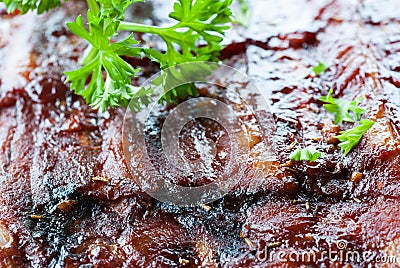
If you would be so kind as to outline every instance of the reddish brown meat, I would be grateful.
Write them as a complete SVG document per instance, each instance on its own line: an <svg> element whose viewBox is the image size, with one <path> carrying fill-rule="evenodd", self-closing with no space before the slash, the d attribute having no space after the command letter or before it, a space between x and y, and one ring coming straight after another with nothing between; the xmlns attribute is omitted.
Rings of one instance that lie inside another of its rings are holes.
<svg viewBox="0 0 400 268"><path fill-rule="evenodd" d="M229 195L207 206L196 208L182 208L158 202L141 191L128 169L122 150L122 135L123 109L111 110L101 114L88 107L82 99L72 94L63 83L63 71L74 68L86 45L66 29L64 22L73 19L84 7L81 2L69 1L64 7L41 16L32 14L11 16L0 10L0 267L166 267L171 266L204 267L297 267L303 265L314 267L390 267L400 264L400 170L400 74L400 1L295 0L273 1L249 1L253 11L248 29L236 25L228 35L221 56L228 64L248 74L267 97L276 123L272 146L277 159L257 183L253 183L257 176L250 167L245 178ZM365 117L377 122L357 147L345 158L332 138L339 130L317 98L328 93L329 88L334 88L336 97L351 99L363 96L362 106L367 109ZM338 242L345 243L347 252L371 252L373 260L301 260L290 262L275 258L263 260L266 247L269 253L314 252L320 257L322 251L338 250ZM212 122L200 119L197 124L189 125L182 133L188 156L196 155L192 142L207 132L211 139L217 139L219 128ZM293 141L303 146L312 144L325 154L313 164L288 162ZM167 5L162 1L150 1L131 12L127 17L150 16L154 24L166 23ZM139 84L157 70L157 66L145 60L128 59L134 64L142 66L144 71L135 82ZM252 158L260 168L264 163L259 157L258 132L249 119L247 128L252 129ZM329 64L330 68L318 77L304 78L318 59ZM166 115L165 111L151 117L152 130L158 132ZM397 263L378 264L377 257L397 257ZM157 152L160 143L157 135L150 139L153 152ZM214 95L212 87L201 90L202 95ZM218 95L237 109L229 95ZM163 169L161 158L154 158Z"/></svg>

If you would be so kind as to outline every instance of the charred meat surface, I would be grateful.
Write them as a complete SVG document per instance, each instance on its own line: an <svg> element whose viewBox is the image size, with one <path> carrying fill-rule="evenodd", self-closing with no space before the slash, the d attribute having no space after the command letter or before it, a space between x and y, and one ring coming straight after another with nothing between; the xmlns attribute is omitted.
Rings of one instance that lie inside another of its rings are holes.
<svg viewBox="0 0 400 268"><path fill-rule="evenodd" d="M250 169L241 183L222 199L198 208L182 208L164 204L153 199L140 189L124 158L122 134L123 109L110 109L104 113L98 113L85 104L84 100L72 94L64 83L63 71L75 68L86 44L70 33L64 25L84 9L83 2L71 1L45 15L8 15L0 8L0 267L166 267L175 266L198 267L297 267L301 265L312 267L390 267L397 264L378 264L378 258L393 256L400 262L400 76L400 1L295 0L275 1L255 0L248 2L253 12L247 29L237 25L230 30L221 57L226 63L248 75L268 100L276 125L273 137L273 148L276 158L254 188L250 183L256 176ZM330 88L335 89L335 96L352 100L364 96L360 105L367 110L365 117L377 122L346 158L333 137L340 131L317 97L327 95ZM210 139L224 141L224 132L211 121L199 120L186 126L180 138L189 158L197 156L193 144L206 133ZM149 1L130 11L127 17L141 19L144 13L154 25L168 23L165 1ZM325 155L313 163L287 161L296 144L314 146ZM369 259L336 259L320 258L322 253L331 249L355 253L370 252ZM139 84L158 71L158 67L146 60L129 59L133 65L142 67L142 75L133 82ZM151 117L152 131L159 132L166 114L161 111ZM305 77L320 59L330 67L318 76ZM260 167L257 130L251 131L252 155ZM317 256L289 261L289 255L294 252L299 255L312 252ZM160 143L157 136L148 138L156 156ZM213 95L212 87L199 91L204 96ZM284 258L274 258L274 252L283 252ZM190 182L194 185L203 184L206 180ZM229 96L218 97L229 101Z"/></svg>

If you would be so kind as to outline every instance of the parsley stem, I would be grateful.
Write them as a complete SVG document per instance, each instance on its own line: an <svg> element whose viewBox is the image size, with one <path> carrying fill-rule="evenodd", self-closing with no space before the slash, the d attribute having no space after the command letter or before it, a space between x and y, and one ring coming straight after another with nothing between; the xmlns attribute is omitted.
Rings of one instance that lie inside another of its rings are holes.
<svg viewBox="0 0 400 268"><path fill-rule="evenodd" d="M124 31L128 31L144 33L160 34L165 28L162 28L157 26L145 25L136 23L121 21L119 25L118 30Z"/></svg>
<svg viewBox="0 0 400 268"><path fill-rule="evenodd" d="M190 24L179 23L175 25L168 27L162 27L133 23L131 22L121 21L119 25L118 30L136 32L153 34L157 35L163 39L167 44L171 42L172 41L177 41L177 43L181 42L182 40L181 39L177 39L176 36L169 34L172 29L173 32L173 30L185 27L190 28Z"/></svg>
<svg viewBox="0 0 400 268"><path fill-rule="evenodd" d="M89 45L86 49L83 57L81 61L81 63L85 65L92 61L95 58L99 51L90 44Z"/></svg>
<svg viewBox="0 0 400 268"><path fill-rule="evenodd" d="M97 0L87 0L87 4L90 10L96 14L98 14L100 11L100 9L96 1Z"/></svg>

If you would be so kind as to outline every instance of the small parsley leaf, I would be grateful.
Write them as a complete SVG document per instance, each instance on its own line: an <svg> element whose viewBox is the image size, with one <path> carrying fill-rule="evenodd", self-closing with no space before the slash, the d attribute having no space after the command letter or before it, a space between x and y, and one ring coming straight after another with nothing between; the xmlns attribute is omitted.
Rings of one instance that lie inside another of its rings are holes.
<svg viewBox="0 0 400 268"><path fill-rule="evenodd" d="M375 122L372 121L367 119L362 119L359 123L359 125L351 129L345 131L341 131L339 135L335 137L340 141L339 146L344 153L345 156L351 151L353 147L357 145L360 141L363 135L373 126Z"/></svg>
<svg viewBox="0 0 400 268"><path fill-rule="evenodd" d="M328 112L335 115L334 123L339 124L344 121L349 122L354 122L353 118L349 112L353 112L357 120L360 120L362 114L366 113L366 110L356 105L362 100L362 97L358 98L354 101L350 101L343 99L338 99L332 97L333 90L331 88L327 96L323 96L318 98L319 101L325 102L324 106Z"/></svg>
<svg viewBox="0 0 400 268"><path fill-rule="evenodd" d="M319 65L314 66L311 68L314 73L314 74L318 76L320 74L324 72L328 69L328 65L327 67L323 62L319 61L318 64Z"/></svg>
<svg viewBox="0 0 400 268"><path fill-rule="evenodd" d="M293 152L290 156L290 159L296 161L308 161L313 162L319 158L320 156L321 158L321 153L318 151L312 146L309 146L303 149L298 149Z"/></svg>

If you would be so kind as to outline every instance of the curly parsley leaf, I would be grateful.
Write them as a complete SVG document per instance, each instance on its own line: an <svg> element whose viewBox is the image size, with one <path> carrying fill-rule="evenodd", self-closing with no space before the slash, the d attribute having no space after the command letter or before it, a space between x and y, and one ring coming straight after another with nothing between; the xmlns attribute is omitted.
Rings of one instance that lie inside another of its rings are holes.
<svg viewBox="0 0 400 268"><path fill-rule="evenodd" d="M53 8L61 6L61 0L0 0L0 2L4 2L6 6L8 14L9 13L11 13L15 11L15 10L19 10L22 14L24 14L31 10L36 10L38 14L40 14L49 10Z"/></svg>
<svg viewBox="0 0 400 268"><path fill-rule="evenodd" d="M166 101L168 103L172 103L177 104L178 100L182 100L190 96L196 96L198 92L196 87L194 83L187 83L187 81L205 82L207 81L207 77L211 75L213 69L216 67L205 62L196 62L196 64L182 64L178 65L162 70L160 76L156 79L153 80L153 84L157 86L162 85L164 91L160 99L160 102Z"/></svg>
<svg viewBox="0 0 400 268"><path fill-rule="evenodd" d="M319 61L318 64L318 65L311 67L311 68L315 75L318 75L324 72L328 69L328 66L323 63L324 62Z"/></svg>
<svg viewBox="0 0 400 268"><path fill-rule="evenodd" d="M66 82L71 82L71 88L75 93L84 97L89 105L102 111L109 107L127 106L131 99L137 100L140 104L146 102L143 94L148 91L132 87L132 78L136 77L139 70L134 68L124 60L124 56L141 58L145 56L160 64L162 69L186 62L217 61L219 52L222 48L221 42L226 31L230 26L232 14L230 7L232 0L176 0L169 16L176 20L176 24L169 27L162 27L133 23L124 21L125 12L130 5L145 0L86 0L89 8L87 15L87 24L83 22L82 15L73 22L67 23L68 28L76 35L86 40L90 44L81 62L83 66L76 70L65 72L67 77ZM35 10L40 13L61 5L64 0L0 0L6 4L7 10L10 13L18 9L24 14L30 10ZM166 51L159 51L140 43L134 36L135 32L157 35L166 43ZM181 86L163 98L169 102L174 102L178 99L183 99L190 95L194 95L198 92L192 83L191 85ZM129 31L133 33L121 40L118 36L120 31Z"/></svg>
<svg viewBox="0 0 400 268"><path fill-rule="evenodd" d="M362 100L362 97L358 98L354 101L350 101L343 99L338 99L332 97L333 90L331 88L327 96L323 96L318 98L319 101L325 102L324 106L328 112L335 115L334 123L339 124L344 121L349 122L354 122L354 120L350 113L351 112L354 114L357 120L360 120L362 114L366 113L366 110L356 105Z"/></svg>
<svg viewBox="0 0 400 268"><path fill-rule="evenodd" d="M341 135L336 136L336 138L340 141L339 146L344 153L345 156L359 143L363 135L373 126L375 122L372 121L367 119L362 119L359 123L359 125L351 129L344 131L340 132Z"/></svg>
<svg viewBox="0 0 400 268"><path fill-rule="evenodd" d="M221 42L224 34L229 27L228 23L232 21L232 14L230 7L232 0L178 0L174 5L174 10L168 16L178 21L174 26L163 28L153 28L148 30L153 33L159 35L166 44L167 50L163 53L150 48L144 49L145 54L150 58L160 63L161 68L169 67L177 64L196 61L202 61L217 60L218 53L222 48ZM128 24L126 28L130 29Z"/></svg>
<svg viewBox="0 0 400 268"><path fill-rule="evenodd" d="M90 44L89 52L83 61L83 67L74 71L66 72L67 82L71 82L71 89L86 99L89 104L104 111L109 106L115 107L127 105L131 99L135 99L135 91L131 85L131 79L136 76L139 69L135 69L123 60L123 56L141 57L146 56L160 64L162 69L179 64L188 62L211 61L216 61L219 52L222 48L221 43L224 33L228 29L232 14L230 8L231 0L177 0L174 5L174 9L169 16L177 21L175 25L168 27L160 27L127 22L123 21L126 9L132 4L143 0L89 0L91 8L88 12L88 29L87 31L80 16L75 22L66 23L71 31L78 36L87 40ZM135 39L133 34L118 42L113 41L120 31L138 32L157 35L165 42L167 50L159 51L141 44ZM196 95L197 91L194 85L184 85L164 95L164 100L175 103L177 99L184 99L188 96Z"/></svg>
<svg viewBox="0 0 400 268"><path fill-rule="evenodd" d="M71 82L71 88L79 95L83 96L87 102L95 108L104 111L108 106L115 107L122 106L126 107L135 94L135 89L131 84L131 77L135 76L139 69L136 69L120 57L123 55L140 57L140 49L132 46L139 43L134 39L132 34L124 39L114 43L111 42L111 38L115 36L118 28L119 22L108 18L101 18L89 10L87 14L89 27L89 31L86 30L81 16L78 16L75 22L66 23L73 33L85 39L91 44L92 48L95 52L83 67L73 71L66 72L67 78L67 82ZM85 86L88 79L90 80L89 84Z"/></svg>
<svg viewBox="0 0 400 268"><path fill-rule="evenodd" d="M127 8L131 5L138 2L144 2L144 0L97 0L101 7L101 14L99 14L103 17L113 18L119 20L124 20L124 15Z"/></svg>
<svg viewBox="0 0 400 268"><path fill-rule="evenodd" d="M155 33L159 35L166 44L167 50L163 53L150 48L144 49L144 53L151 59L159 63L162 69L179 64L190 62L207 61L217 61L219 52L222 48L221 42L226 31L229 27L228 23L232 22L232 13L230 9L231 0L199 0L195 1L189 0L178 0L174 5L174 11L168 16L178 21L176 24L167 28L158 29ZM184 85L164 95L163 98L167 103L174 102L178 99L184 99L190 96L195 96L198 92L193 84ZM208 72L207 68L199 72L201 73Z"/></svg>
<svg viewBox="0 0 400 268"><path fill-rule="evenodd" d="M323 155L312 146L309 146L303 149L298 149L293 152L290 156L290 159L296 161L308 161L313 162L319 158Z"/></svg>

